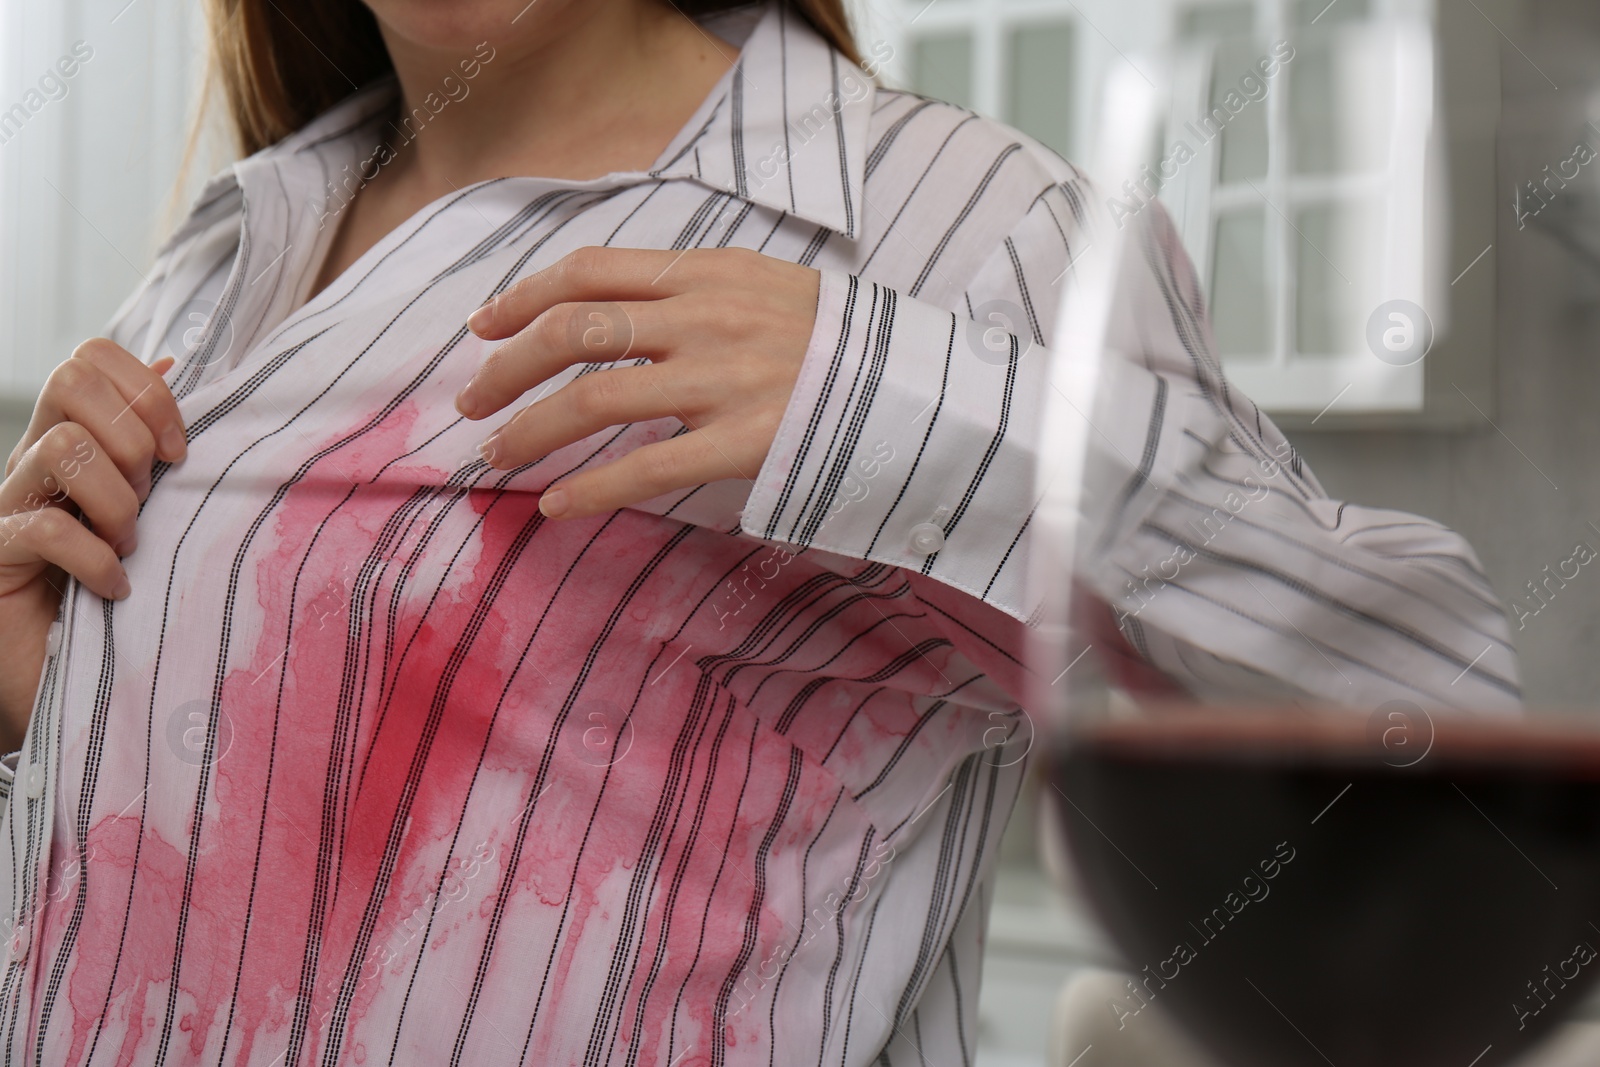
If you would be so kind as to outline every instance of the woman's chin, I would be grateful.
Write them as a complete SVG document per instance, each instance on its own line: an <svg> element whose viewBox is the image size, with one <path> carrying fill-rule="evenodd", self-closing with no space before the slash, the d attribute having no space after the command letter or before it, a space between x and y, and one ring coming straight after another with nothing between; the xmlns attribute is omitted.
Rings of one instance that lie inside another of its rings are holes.
<svg viewBox="0 0 1600 1067"><path fill-rule="evenodd" d="M575 5L575 0L411 0L365 0L392 42L397 37L420 49L468 54L483 41L499 46L516 39L526 40L553 32L553 27L565 11Z"/></svg>

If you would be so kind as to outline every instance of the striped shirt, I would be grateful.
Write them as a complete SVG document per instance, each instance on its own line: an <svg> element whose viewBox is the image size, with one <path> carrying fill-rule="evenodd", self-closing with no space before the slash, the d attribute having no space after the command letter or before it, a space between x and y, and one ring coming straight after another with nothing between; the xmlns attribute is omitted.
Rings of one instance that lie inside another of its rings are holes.
<svg viewBox="0 0 1600 1067"><path fill-rule="evenodd" d="M970 1061L984 924L996 850L1033 740L1021 703L1023 640L1042 595L1025 580L1043 376L1061 285L1070 286L1088 186L1076 171L1025 136L962 109L875 86L793 14L774 4L720 17L742 57L650 170L579 182L520 176L476 183L432 204L389 234L325 290L305 301L350 186L390 129L393 83L374 86L211 181L111 330L142 359L181 356L169 377L190 431L187 460L156 471L122 603L68 587L0 833L7 957L0 985L0 1046L15 1064L854 1064ZM1117 421L1102 427L1134 485L1118 552L1095 582L1149 662L1194 691L1514 706L1517 671L1502 612L1468 547L1434 522L1330 502L1279 432L1218 373L1194 275L1162 213L1143 214L1115 316ZM466 313L513 282L589 244L665 248L744 246L823 271L817 319L793 402L756 480L706 485L591 520L545 521L537 497L555 479L682 430L672 419L611 429L509 473L486 468L451 401L490 348L463 329Z"/></svg>

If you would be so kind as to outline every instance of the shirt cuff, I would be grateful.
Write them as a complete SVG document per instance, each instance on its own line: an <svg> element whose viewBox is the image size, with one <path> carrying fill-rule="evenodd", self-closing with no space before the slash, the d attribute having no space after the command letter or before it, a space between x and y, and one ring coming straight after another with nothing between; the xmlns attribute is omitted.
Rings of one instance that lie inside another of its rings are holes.
<svg viewBox="0 0 1600 1067"><path fill-rule="evenodd" d="M1038 461L1043 414L1062 410L1043 402L1052 389L1052 353L1011 331L1022 325L999 313L987 320L970 319L845 273L822 272L817 317L795 391L741 516L741 528L749 535L908 568L982 599L1017 619L1033 618L1043 593L1027 583L1029 529L1043 483ZM1135 527L1155 493L1156 470L1178 428L1169 383L1135 364L1113 359L1102 367L1096 393L1100 400L1088 438L1090 468L1117 483L1121 504L1110 520L1120 528Z"/></svg>

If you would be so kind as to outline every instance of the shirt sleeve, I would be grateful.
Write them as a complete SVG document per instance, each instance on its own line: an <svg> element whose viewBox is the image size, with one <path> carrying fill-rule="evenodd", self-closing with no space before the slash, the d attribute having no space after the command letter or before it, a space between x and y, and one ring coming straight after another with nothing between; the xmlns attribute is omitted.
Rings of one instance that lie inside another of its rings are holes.
<svg viewBox="0 0 1600 1067"><path fill-rule="evenodd" d="M1369 706L1396 699L1507 712L1519 704L1518 669L1505 614L1472 550L1460 536L1429 519L1331 500L1278 428L1226 381L1216 359L1198 280L1164 211L1154 203L1135 218L1120 271L1091 443L1125 486L1109 532L1112 549L1094 575L1079 575L1110 607L1122 634L1150 664L1191 692L1210 698L1298 699ZM1017 621L1036 617L1045 593L1028 585L1050 354L1047 346L1062 285L1074 285L1073 260L1089 243L1078 224L1084 190L1063 182L1042 195L974 277L957 309L939 307L852 275L824 271L816 323L793 399L741 515L746 534L906 568L984 602Z"/></svg>

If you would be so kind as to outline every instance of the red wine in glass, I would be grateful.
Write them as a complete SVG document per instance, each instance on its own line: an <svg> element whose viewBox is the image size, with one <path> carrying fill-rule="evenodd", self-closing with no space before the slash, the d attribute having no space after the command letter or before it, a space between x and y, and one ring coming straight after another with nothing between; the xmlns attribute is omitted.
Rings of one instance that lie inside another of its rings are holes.
<svg viewBox="0 0 1600 1067"><path fill-rule="evenodd" d="M1581 1002L1600 970L1600 733L1554 724L1436 719L1425 755L1401 760L1371 737L1362 716L1210 711L1192 708L1107 722L1073 732L1053 754L1051 774L1068 846L1092 903L1123 952L1133 979L1123 997L1106 1008L1125 1027L1137 1027L1146 1004L1160 1004L1229 1067L1492 1067L1513 1062Z"/></svg>

